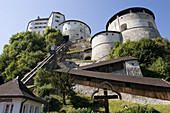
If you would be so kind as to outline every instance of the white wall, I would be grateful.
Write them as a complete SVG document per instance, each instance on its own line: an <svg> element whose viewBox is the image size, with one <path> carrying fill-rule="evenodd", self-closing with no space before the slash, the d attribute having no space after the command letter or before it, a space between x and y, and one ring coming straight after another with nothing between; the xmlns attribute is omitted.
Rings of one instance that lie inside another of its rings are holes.
<svg viewBox="0 0 170 113"><path fill-rule="evenodd" d="M136 13L129 13L116 18L112 23L109 24L108 29L110 31L121 31L121 25L123 24L127 24L127 29L136 27L140 27L145 26L149 27L148 22L151 22L153 24L153 28L157 29L154 19L150 14L143 12L140 12Z"/></svg>
<svg viewBox="0 0 170 113"><path fill-rule="evenodd" d="M59 28L59 24L65 21L65 17L64 16L57 13L52 13L50 17L48 22L48 26L50 26L50 28Z"/></svg>
<svg viewBox="0 0 170 113"><path fill-rule="evenodd" d="M129 61L125 61L126 69L126 71L127 75L134 76L143 76L138 62L137 60L131 60Z"/></svg>
<svg viewBox="0 0 170 113"><path fill-rule="evenodd" d="M48 20L35 20L37 21L33 21L29 23L28 28L27 30L31 32L35 32L41 34L43 33L43 30L44 32L47 27Z"/></svg>
<svg viewBox="0 0 170 113"><path fill-rule="evenodd" d="M101 33L97 35L94 37L93 36L92 43L92 60L104 60L109 57L108 56L108 55L111 51L111 50L114 46L114 44L112 43L119 41L119 42L121 41L121 37L119 33L109 32L103 32L105 33Z"/></svg>
<svg viewBox="0 0 170 113"><path fill-rule="evenodd" d="M5 105L8 104L13 104L14 105L13 108L13 112L11 113L19 113L20 111L21 103L26 99L22 98L9 98L8 99L12 99L12 102L2 102L0 101L0 113L4 113L5 111L4 112L5 108ZM38 106L39 108L39 113L40 113L41 107L41 103L36 102L34 101L28 100L23 104L27 104L28 106L28 110L27 108L28 112L31 104L32 105L34 106L34 111L35 109L35 107ZM7 98L0 98L0 100L5 99L7 99Z"/></svg>
<svg viewBox="0 0 170 113"><path fill-rule="evenodd" d="M80 22L76 21L70 21L66 22L62 23L64 24L60 24L60 27L63 35L69 35L69 40L72 41L86 37L89 37L90 35L90 29L84 24Z"/></svg>

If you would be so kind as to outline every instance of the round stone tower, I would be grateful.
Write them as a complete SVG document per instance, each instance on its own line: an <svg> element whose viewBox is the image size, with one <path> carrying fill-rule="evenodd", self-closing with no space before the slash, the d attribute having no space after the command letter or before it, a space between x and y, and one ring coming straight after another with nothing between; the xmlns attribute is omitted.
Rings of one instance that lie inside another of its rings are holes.
<svg viewBox="0 0 170 113"><path fill-rule="evenodd" d="M155 38L160 37L160 35L157 29L155 22L155 17L152 11L149 10L145 8L135 7L136 8L132 8L126 9L124 10L119 12L112 17L110 19L107 23L106 28L107 31L117 31L122 33L123 41L124 42L128 39L130 39L132 41L137 41L141 39L142 38Z"/></svg>
<svg viewBox="0 0 170 113"><path fill-rule="evenodd" d="M91 31L90 27L86 24L83 22L76 20L69 20L65 21L60 24L59 23L60 31L61 29L63 35L69 35L69 41L72 41L84 38L85 37L90 37Z"/></svg>
<svg viewBox="0 0 170 113"><path fill-rule="evenodd" d="M91 60L99 60L97 61L106 60L104 59L108 58L108 54L112 51L111 50L114 46L114 42L118 42L116 41L122 42L122 37L120 33L121 32L113 31L104 31L100 32L96 34L91 38L92 48L92 56Z"/></svg>

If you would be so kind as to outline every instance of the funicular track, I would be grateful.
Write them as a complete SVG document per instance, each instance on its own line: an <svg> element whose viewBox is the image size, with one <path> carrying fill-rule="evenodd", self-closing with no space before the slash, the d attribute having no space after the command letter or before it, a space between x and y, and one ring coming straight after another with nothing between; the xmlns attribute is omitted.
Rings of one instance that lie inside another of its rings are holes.
<svg viewBox="0 0 170 113"><path fill-rule="evenodd" d="M50 54L52 55L48 55L44 60L39 63L38 64L37 66L25 75L24 76L21 80L25 85L31 78L35 76L36 72L40 69L44 67L42 66L46 66L44 65L47 64L50 60L51 62L51 60L54 56L54 54ZM56 54L60 52L60 50L61 50L65 47L67 43L65 43L61 44L58 48L57 46L56 53Z"/></svg>

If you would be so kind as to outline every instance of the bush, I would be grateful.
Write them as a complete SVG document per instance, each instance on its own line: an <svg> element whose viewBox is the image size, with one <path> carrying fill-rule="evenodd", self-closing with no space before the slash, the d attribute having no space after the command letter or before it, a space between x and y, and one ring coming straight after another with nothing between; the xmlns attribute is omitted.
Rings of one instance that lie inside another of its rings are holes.
<svg viewBox="0 0 170 113"><path fill-rule="evenodd" d="M90 107L91 105L91 104L87 98L85 98L75 95L76 96L72 96L71 99L71 103L72 103L74 108L79 108Z"/></svg>
<svg viewBox="0 0 170 113"><path fill-rule="evenodd" d="M152 107L149 108L147 105L143 106L138 105L131 108L128 108L124 110L121 112L118 113L161 113L159 111Z"/></svg>
<svg viewBox="0 0 170 113"><path fill-rule="evenodd" d="M78 109L72 112L73 113L95 113L90 109L92 108L78 108Z"/></svg>

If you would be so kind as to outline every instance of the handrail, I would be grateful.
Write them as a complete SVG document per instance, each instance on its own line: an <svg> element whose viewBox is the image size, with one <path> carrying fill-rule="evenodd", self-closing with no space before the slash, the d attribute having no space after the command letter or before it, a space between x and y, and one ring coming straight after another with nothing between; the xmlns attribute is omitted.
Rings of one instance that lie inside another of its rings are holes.
<svg viewBox="0 0 170 113"><path fill-rule="evenodd" d="M21 80L24 84L28 82L35 74L38 70L39 69L43 67L54 55L54 54L47 56L44 60L40 62L37 66L24 76ZM57 46L56 53L60 51L64 46L65 48L66 43L61 44L58 48Z"/></svg>

